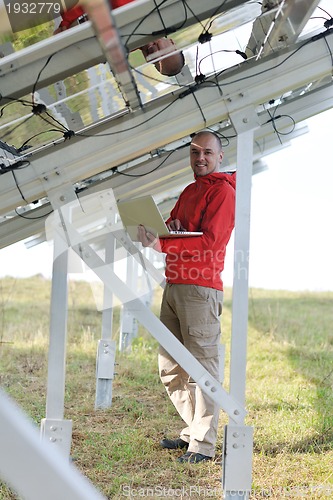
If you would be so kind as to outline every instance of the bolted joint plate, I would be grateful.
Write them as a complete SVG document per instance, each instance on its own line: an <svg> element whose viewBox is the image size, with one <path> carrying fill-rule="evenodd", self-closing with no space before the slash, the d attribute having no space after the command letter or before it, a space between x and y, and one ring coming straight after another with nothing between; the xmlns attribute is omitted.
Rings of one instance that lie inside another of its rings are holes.
<svg viewBox="0 0 333 500"><path fill-rule="evenodd" d="M226 425L224 431L223 456L223 485L224 491L245 492L251 490L252 478L252 463L253 441L253 428L249 426L233 425Z"/></svg>
<svg viewBox="0 0 333 500"><path fill-rule="evenodd" d="M116 345L115 341L111 340L105 340L101 339L103 340L99 340L97 352L96 373L98 379L113 379L114 377L115 353L116 349Z"/></svg>
<svg viewBox="0 0 333 500"><path fill-rule="evenodd" d="M255 108L246 92L241 92L232 94L225 95L225 102L229 115L230 119L235 130L237 134L250 130L254 130L260 127L259 117L258 116Z"/></svg>
<svg viewBox="0 0 333 500"><path fill-rule="evenodd" d="M44 418L41 422L41 438L46 441L57 446L64 455L69 458L70 454L71 441L72 435L72 420L58 419L54 419Z"/></svg>
<svg viewBox="0 0 333 500"><path fill-rule="evenodd" d="M237 111L229 112L229 116L233 126L235 130L238 135L244 132L257 129L260 127L259 119L254 107L251 106L247 108L243 108Z"/></svg>

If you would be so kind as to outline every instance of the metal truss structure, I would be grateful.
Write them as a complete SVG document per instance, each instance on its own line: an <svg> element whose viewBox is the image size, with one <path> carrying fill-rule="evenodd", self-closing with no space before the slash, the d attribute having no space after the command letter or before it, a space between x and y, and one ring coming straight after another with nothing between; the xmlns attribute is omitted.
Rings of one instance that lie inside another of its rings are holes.
<svg viewBox="0 0 333 500"><path fill-rule="evenodd" d="M333 107L332 67L333 53L332 18L328 15L323 26L310 26L312 17L321 4L319 0L263 0L262 4L249 0L138 0L113 11L106 0L84 0L90 20L65 32L4 56L0 61L0 88L2 111L0 126L3 141L0 145L0 249L31 236L37 242L45 239L44 219L52 212L55 248L51 312L48 396L42 434L45 440L58 444L67 457L70 449L71 423L65 420L63 402L66 330L68 251L73 249L104 283L103 330L98 352L96 407L111 405L114 352L110 334L112 327L112 298L115 294L127 307L126 312L139 320L229 415L224 437L223 484L225 498L248 498L251 484L252 429L245 425L245 382L248 294L248 267L251 177L265 167L262 159L307 130L303 120ZM151 314L148 307L113 272L114 253L120 246L163 286L155 268L128 238L116 220L116 200L139 196L148 190L158 199L162 212L166 214L181 188L191 181L187 149L191 134L207 127L220 134L225 144L225 170L237 170L236 210L230 387L229 395L196 361ZM186 66L177 77L161 77L148 63L136 60L137 49L157 37L171 35L185 55ZM15 144L20 125L44 118L49 122L58 124L45 141L42 129ZM29 491L29 478L18 485L10 468L6 469L0 457L0 474L22 494ZM12 102L22 100L31 104L13 117L4 109ZM101 232L90 230L98 222L93 213L98 204L105 216ZM40 457L39 445L22 433L21 441ZM94 200L92 213L81 212L87 200ZM45 483L32 498L45 498ZM7 415L0 409L0 421L8 425ZM227 52L233 52L232 64L226 61ZM97 253L100 246L104 247L104 260Z"/></svg>

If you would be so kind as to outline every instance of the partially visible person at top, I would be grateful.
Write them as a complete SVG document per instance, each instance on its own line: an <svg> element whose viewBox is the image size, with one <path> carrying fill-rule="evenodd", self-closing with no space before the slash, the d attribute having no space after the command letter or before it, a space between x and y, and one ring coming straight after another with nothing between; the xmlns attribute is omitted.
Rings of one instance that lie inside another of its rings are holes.
<svg viewBox="0 0 333 500"><path fill-rule="evenodd" d="M193 137L190 146L190 162L194 175L195 181L186 187L181 194L166 223L170 230L202 231L204 235L181 238L157 238L146 230L143 225L138 227L138 236L144 247L148 246L166 254L166 285L163 295L160 314L161 321L207 370L215 379L219 379L220 316L222 312L223 292L223 284L221 276L224 266L226 247L234 227L235 207L235 174L220 173L219 169L223 156L221 141L217 134L208 131L200 131ZM214 458L218 427L219 406L210 399L184 370L161 346L159 352L159 367L160 377L171 400L185 424L178 437L174 439L165 438L160 443L163 448L188 450L178 458L178 462L197 463Z"/></svg>
<svg viewBox="0 0 333 500"><path fill-rule="evenodd" d="M149 62L149 58L153 58L153 54L164 54L171 53L173 54L154 63L155 67L162 75L169 76L174 76L180 73L185 64L185 61L183 53L178 51L173 40L169 38L161 38L147 44L140 48L146 60ZM82 6L78 5L62 13L62 20L58 28L54 31L54 35L60 33L87 20L87 16ZM136 0L110 0L111 8L115 9L132 2Z"/></svg>

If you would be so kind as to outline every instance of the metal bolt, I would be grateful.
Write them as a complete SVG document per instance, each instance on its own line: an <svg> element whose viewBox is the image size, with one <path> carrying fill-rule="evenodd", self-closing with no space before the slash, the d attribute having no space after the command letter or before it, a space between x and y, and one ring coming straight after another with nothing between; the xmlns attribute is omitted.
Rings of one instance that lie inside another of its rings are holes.
<svg viewBox="0 0 333 500"><path fill-rule="evenodd" d="M234 410L234 415L239 415L239 413L240 415L239 410L235 409L237 410Z"/></svg>
<svg viewBox="0 0 333 500"><path fill-rule="evenodd" d="M233 435L233 437L238 438L239 437L239 433L238 432L234 432Z"/></svg>
<svg viewBox="0 0 333 500"><path fill-rule="evenodd" d="M50 425L50 430L54 432L57 430L57 427L52 425L51 427Z"/></svg>
<svg viewBox="0 0 333 500"><path fill-rule="evenodd" d="M106 348L103 352L106 354L110 353L109 352Z"/></svg>
<svg viewBox="0 0 333 500"><path fill-rule="evenodd" d="M211 389L211 392L216 392L217 390L217 389L214 385Z"/></svg>
<svg viewBox="0 0 333 500"><path fill-rule="evenodd" d="M61 200L59 201L65 201L66 199L67 198L63 195L61 195L59 199Z"/></svg>
<svg viewBox="0 0 333 500"><path fill-rule="evenodd" d="M57 441L55 437L51 437L49 440L51 441L49 442L53 442L53 443Z"/></svg>
<svg viewBox="0 0 333 500"><path fill-rule="evenodd" d="M243 123L248 123L248 118L243 118Z"/></svg>
<svg viewBox="0 0 333 500"><path fill-rule="evenodd" d="M237 449L238 448L238 444L234 443L233 446L233 448Z"/></svg>
<svg viewBox="0 0 333 500"><path fill-rule="evenodd" d="M210 384L211 383L207 380L206 382L205 380L205 386L207 386L207 388Z"/></svg>

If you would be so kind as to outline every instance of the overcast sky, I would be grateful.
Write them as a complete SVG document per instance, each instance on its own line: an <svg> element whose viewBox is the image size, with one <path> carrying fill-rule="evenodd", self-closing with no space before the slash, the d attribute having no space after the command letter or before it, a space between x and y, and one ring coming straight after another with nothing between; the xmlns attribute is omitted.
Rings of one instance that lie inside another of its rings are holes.
<svg viewBox="0 0 333 500"><path fill-rule="evenodd" d="M249 277L251 286L275 289L306 290L333 290L333 241L332 236L333 192L333 162L331 152L333 133L333 109L308 120L309 133L292 140L292 146L264 158L269 170L253 176L252 194L250 265ZM232 256L229 252L225 275L225 284L232 284Z"/></svg>

